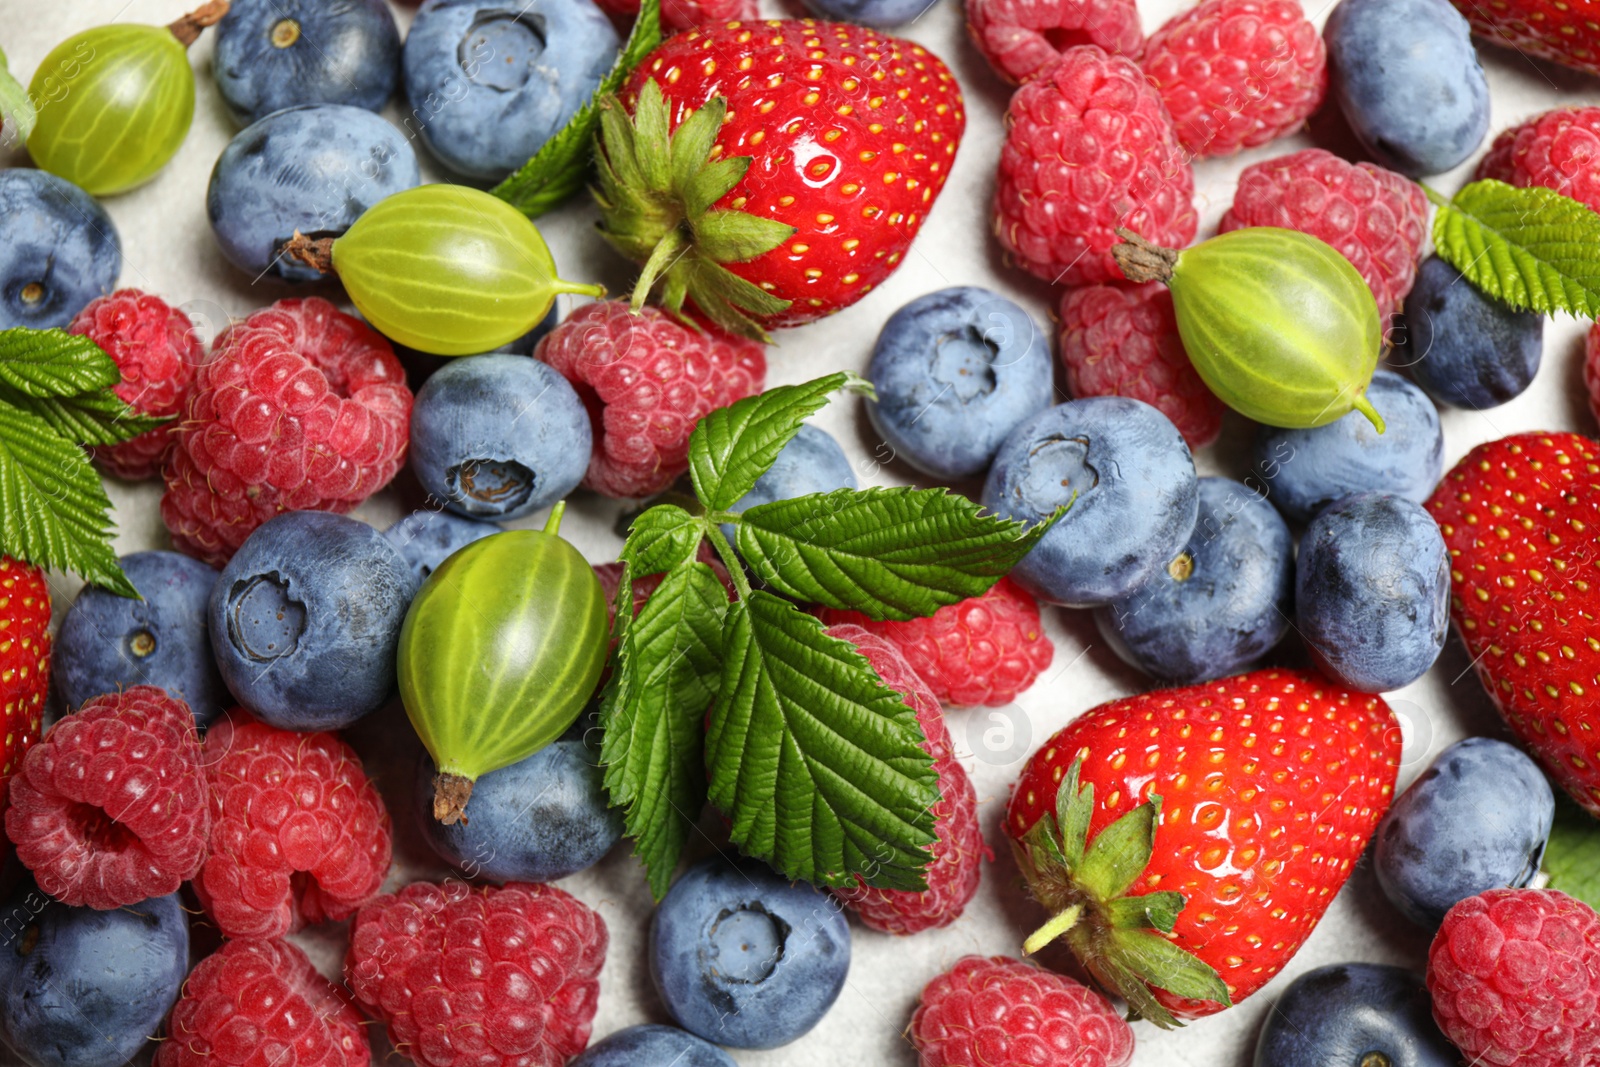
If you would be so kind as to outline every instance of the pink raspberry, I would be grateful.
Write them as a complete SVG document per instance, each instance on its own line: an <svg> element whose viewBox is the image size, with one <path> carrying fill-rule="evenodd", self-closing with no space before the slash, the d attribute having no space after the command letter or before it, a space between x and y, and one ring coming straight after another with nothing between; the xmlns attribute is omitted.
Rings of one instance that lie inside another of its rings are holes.
<svg viewBox="0 0 1600 1067"><path fill-rule="evenodd" d="M1145 44L1135 0L966 0L967 27L975 44L998 75L1012 83L1026 83L1053 65L1068 48L1087 44L1137 60Z"/></svg>
<svg viewBox="0 0 1600 1067"><path fill-rule="evenodd" d="M620 498L648 497L665 489L688 468L688 440L698 420L711 411L762 391L766 373L765 349L761 344L723 334L711 326L696 332L654 306L634 315L625 301L601 301L580 307L542 340L534 353L569 380L588 408L593 424L594 450L584 484L605 495Z"/></svg>
<svg viewBox="0 0 1600 1067"><path fill-rule="evenodd" d="M1134 1031L1104 997L1068 978L1007 957L986 958L974 955L965 957L925 986L911 1024L911 1038L919 1053L919 1067L1035 1067L1060 1064L1075 1067L1125 1067L1134 1057Z"/></svg>
<svg viewBox="0 0 1600 1067"><path fill-rule="evenodd" d="M1600 917L1587 905L1555 890L1498 889L1461 901L1448 912L1430 948L1427 978L1436 1022L1469 1062L1476 1064L1550 1067L1600 1063Z"/></svg>
<svg viewBox="0 0 1600 1067"><path fill-rule="evenodd" d="M851 623L883 638L893 644L940 703L964 706L1004 706L1032 685L1053 659L1053 644L1043 630L1037 601L1007 576L985 593L939 609L931 616L907 621L874 621L856 612L824 609L820 617L828 624Z"/></svg>
<svg viewBox="0 0 1600 1067"><path fill-rule="evenodd" d="M1162 100L1135 63L1091 45L1068 49L1056 65L1015 91L1006 114L1007 133L1001 155L994 207L994 227L1002 245L1020 267L1048 281L1070 287L1123 278L1109 251L1120 240L1115 231L1123 226L1158 244L1179 248L1191 243L1197 224L1192 167L1178 143Z"/></svg>
<svg viewBox="0 0 1600 1067"><path fill-rule="evenodd" d="M66 904L108 910L174 892L199 869L205 854L210 821L199 739L190 707L155 686L138 686L94 698L55 724L27 753L19 772L12 777L4 827L22 863L32 870L40 889Z"/></svg>
<svg viewBox="0 0 1600 1067"><path fill-rule="evenodd" d="M1496 179L1518 187L1544 186L1600 211L1600 106L1580 106L1553 109L1499 135L1476 171L1476 179Z"/></svg>
<svg viewBox="0 0 1600 1067"><path fill-rule="evenodd" d="M1067 291L1060 304L1060 348L1071 394L1079 398L1114 395L1137 399L1155 407L1174 422L1192 449L1211 444L1218 438L1226 406L1209 390L1189 359L1179 334L1171 294L1165 285L1155 282L1137 286L1117 284L1086 287Z"/></svg>
<svg viewBox="0 0 1600 1067"><path fill-rule="evenodd" d="M1327 88L1326 53L1322 37L1295 0L1207 0L1166 22L1147 42L1142 67L1169 110L1181 145L1196 157L1219 156L1258 146L1297 131L1321 104Z"/></svg>
<svg viewBox="0 0 1600 1067"><path fill-rule="evenodd" d="M1253 226L1272 226L1298 230L1323 240L1349 259L1373 290L1382 322L1398 309L1412 286L1427 230L1427 200L1419 185L1398 174L1367 162L1351 164L1322 149L1308 149L1255 164L1242 172L1233 204L1221 220L1220 233Z"/></svg>
<svg viewBox="0 0 1600 1067"><path fill-rule="evenodd" d="M67 332L88 337L107 353L121 372L122 380L112 391L140 414L163 417L180 415L204 351L189 318L157 297L130 287L93 300L74 319ZM174 423L168 423L119 444L94 448L93 455L103 468L113 475L130 481L157 477L171 445Z"/></svg>
<svg viewBox="0 0 1600 1067"><path fill-rule="evenodd" d="M194 880L195 891L225 937L279 938L309 923L344 919L377 894L389 869L392 849L390 819L376 788L368 779L355 752L333 734L291 732L267 726L236 709L209 727L203 749L211 802L210 854Z"/></svg>
<svg viewBox="0 0 1600 1067"><path fill-rule="evenodd" d="M758 0L661 0L661 17L663 29L670 33L708 24L736 20L754 20L759 18ZM640 10L639 0L596 0L599 7L620 22L631 23Z"/></svg>
<svg viewBox="0 0 1600 1067"><path fill-rule="evenodd" d="M405 460L412 395L388 340L322 298L284 299L228 328L217 338L210 358L201 366L166 469L161 514L176 547L217 566L226 561L253 530L285 509L347 512L390 481Z"/></svg>
<svg viewBox="0 0 1600 1067"><path fill-rule="evenodd" d="M346 978L358 1002L386 1023L391 1041L422 1067L559 1067L587 1047L609 935L602 917L572 896L554 886L511 882L502 887L472 886L453 880L442 885L418 882L366 904L355 918L346 963Z"/></svg>
<svg viewBox="0 0 1600 1067"><path fill-rule="evenodd" d="M182 995L169 1016L166 1036L156 1054L155 1067L218 1067L237 1064L255 1067L368 1067L371 1057L360 1014L313 966L303 951L289 941L246 939L225 941L219 950L198 964L185 980Z"/></svg>

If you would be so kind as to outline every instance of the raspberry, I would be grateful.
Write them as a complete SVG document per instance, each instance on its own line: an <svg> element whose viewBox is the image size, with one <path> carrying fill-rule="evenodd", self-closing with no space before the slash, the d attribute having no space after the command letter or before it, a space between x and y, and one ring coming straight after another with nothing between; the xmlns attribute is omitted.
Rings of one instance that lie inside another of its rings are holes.
<svg viewBox="0 0 1600 1067"><path fill-rule="evenodd" d="M1233 204L1222 218L1220 233L1257 225L1295 229L1327 242L1349 259L1374 292L1382 322L1398 309L1413 283L1427 229L1427 200L1419 185L1391 171L1366 162L1351 164L1322 149L1308 149L1255 164L1242 172Z"/></svg>
<svg viewBox="0 0 1600 1067"><path fill-rule="evenodd" d="M166 488L160 511L176 547L217 566L226 561L253 530L282 510L348 511L389 482L405 460L412 398L403 370L387 339L319 297L281 300L223 331L200 369L165 472Z"/></svg>
<svg viewBox="0 0 1600 1067"><path fill-rule="evenodd" d="M1060 348L1071 394L1078 398L1115 395L1137 399L1156 407L1178 427L1192 450L1212 443L1219 437L1225 405L1209 390L1188 358L1178 331L1170 289L1159 282L1140 285L1105 285L1069 290L1060 303Z"/></svg>
<svg viewBox="0 0 1600 1067"><path fill-rule="evenodd" d="M605 923L598 914L561 889L549 885L512 882L497 888L451 881L442 885L415 883L363 906L354 922L345 975L358 1002L387 1024L391 1042L424 1067L558 1067L587 1046L598 999L600 974L608 940Z"/></svg>
<svg viewBox="0 0 1600 1067"><path fill-rule="evenodd" d="M305 924L346 918L378 892L390 866L392 842L389 816L376 789L366 776L357 755L332 733L299 733L272 728L236 709L208 728L203 755L211 802L210 854L194 880L195 892L226 937L281 937Z"/></svg>
<svg viewBox="0 0 1600 1067"><path fill-rule="evenodd" d="M371 1059L359 1012L318 972L301 949L286 941L248 939L228 941L194 968L184 983L182 995L170 1014L166 1036L155 1057L155 1067L217 1067L235 1064L268 1067L366 1067Z"/></svg>
<svg viewBox="0 0 1600 1067"><path fill-rule="evenodd" d="M1432 995L1434 1016L1443 1032L1473 1064L1537 1067L1593 1063L1600 1059L1600 917L1587 905L1555 890L1497 889L1461 901L1448 912L1430 948L1427 984Z"/></svg>
<svg viewBox="0 0 1600 1067"><path fill-rule="evenodd" d="M1073 980L1008 957L966 956L925 986L911 1024L912 1042L919 1051L919 1067L1036 1067L1059 1064L1074 1067L1126 1067L1134 1053L1134 1031L1102 996Z"/></svg>
<svg viewBox="0 0 1600 1067"><path fill-rule="evenodd" d="M108 354L121 373L122 381L112 391L140 414L163 417L179 415L205 352L188 317L159 298L130 287L93 300L75 317L67 332L88 337ZM94 448L93 455L103 468L119 478L136 481L158 476L171 444L174 424L168 423L119 444Z"/></svg>
<svg viewBox="0 0 1600 1067"><path fill-rule="evenodd" d="M137 686L89 700L76 712L61 719L28 753L10 784L10 807L5 816L6 833L42 891L69 905L109 910L174 892L199 869L204 858L210 821L199 739L190 707L155 686Z"/></svg>
<svg viewBox="0 0 1600 1067"><path fill-rule="evenodd" d="M1581 106L1551 110L1499 135L1476 171L1476 179L1496 179L1518 187L1544 186L1600 211L1600 106Z"/></svg>
<svg viewBox="0 0 1600 1067"><path fill-rule="evenodd" d="M754 20L759 18L758 0L662 0L660 11L663 29L670 33L712 23L736 20ZM631 22L640 10L639 0L596 0L598 6L616 19Z"/></svg>
<svg viewBox="0 0 1600 1067"><path fill-rule="evenodd" d="M1135 63L1091 45L1068 49L1056 65L1015 92L1006 113L1007 132L1001 156L994 206L994 226L1001 243L1019 266L1048 281L1070 287L1123 278L1110 253L1123 226L1162 246L1183 247L1191 242L1197 227L1192 166L1179 146L1164 105Z"/></svg>
<svg viewBox="0 0 1600 1067"><path fill-rule="evenodd" d="M874 621L856 612L824 609L820 617L828 624L851 623L883 638L895 646L938 701L946 704L1004 706L1032 684L1053 659L1053 644L1043 631L1036 599L1007 577L1000 580L987 593L938 609L932 616L908 621Z"/></svg>
<svg viewBox="0 0 1600 1067"><path fill-rule="evenodd" d="M1088 44L1137 60L1145 44L1135 0L966 0L968 30L976 46L999 76L1015 84L1029 81L1053 65L1069 47Z"/></svg>
<svg viewBox="0 0 1600 1067"><path fill-rule="evenodd" d="M41 734L43 709L49 686L52 640L49 630L52 599L42 570L7 556L0 556L0 707L3 711L4 744L0 749L0 812L4 812L9 793L4 787Z"/></svg>
<svg viewBox="0 0 1600 1067"><path fill-rule="evenodd" d="M584 484L604 495L621 498L645 497L664 490L687 469L688 439L698 420L709 412L761 391L766 375L765 349L760 344L726 335L708 326L702 333L690 329L659 309L647 307L635 315L625 301L602 301L582 306L543 339L534 353L568 379L585 402L593 422L595 447Z"/></svg>
<svg viewBox="0 0 1600 1067"><path fill-rule="evenodd" d="M1326 53L1322 37L1295 0L1207 0L1173 18L1148 39L1142 64L1145 74L1157 88L1170 113L1181 145L1196 157L1221 156L1264 144L1297 131L1320 105L1327 89Z"/></svg>

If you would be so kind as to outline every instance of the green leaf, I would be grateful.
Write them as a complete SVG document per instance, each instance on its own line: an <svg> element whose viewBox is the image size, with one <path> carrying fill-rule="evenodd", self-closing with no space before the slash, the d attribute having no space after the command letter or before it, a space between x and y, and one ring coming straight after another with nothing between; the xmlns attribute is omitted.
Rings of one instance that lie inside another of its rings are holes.
<svg viewBox="0 0 1600 1067"><path fill-rule="evenodd" d="M1225 984L1216 970L1163 936L1146 930L1118 930L1115 935L1115 955L1120 962L1141 979L1178 997L1213 1001L1231 1007L1231 997Z"/></svg>
<svg viewBox="0 0 1600 1067"><path fill-rule="evenodd" d="M707 164L726 115L726 98L715 97L686 117L672 137L669 152L672 187L682 189L692 183ZM641 98L653 90L656 97L660 98L659 86L653 79L642 89ZM664 124L661 131L664 144L667 137ZM748 167L750 157L741 157L745 159L744 170ZM641 136L644 132L642 124L639 128Z"/></svg>
<svg viewBox="0 0 1600 1067"><path fill-rule="evenodd" d="M784 876L821 885L850 885L859 874L869 886L917 891L926 888L924 871L931 859L926 847L935 840L932 808L939 798L938 782L917 719L900 694L886 687L855 647L825 634L820 621L770 593L758 590L728 609L724 630L722 679L706 740L711 800L730 817L732 840L744 853L766 861Z"/></svg>
<svg viewBox="0 0 1600 1067"><path fill-rule="evenodd" d="M1153 852L1156 826L1159 822L1160 798L1152 794L1152 798L1121 817L1103 830L1093 839L1076 874L1078 882L1089 892L1102 901L1109 901L1125 894L1148 866Z"/></svg>
<svg viewBox="0 0 1600 1067"><path fill-rule="evenodd" d="M86 337L69 334L61 329L38 330L26 328L0 329L0 383L30 397L70 396L115 386L122 380L115 363L100 347Z"/></svg>
<svg viewBox="0 0 1600 1067"><path fill-rule="evenodd" d="M631 33L616 62L584 107L523 166L490 191L532 218L544 214L583 188L591 166L594 137L600 122L601 102L617 92L634 69L661 41L660 0L643 0Z"/></svg>
<svg viewBox="0 0 1600 1067"><path fill-rule="evenodd" d="M1550 886L1600 909L1600 822L1577 805L1560 790L1556 790L1556 815L1544 857L1544 868L1548 875Z"/></svg>
<svg viewBox="0 0 1600 1067"><path fill-rule="evenodd" d="M672 166L673 155L670 110L659 85L654 79L648 79L640 90L634 110L634 150L646 191L657 194L663 194L669 191L673 179Z"/></svg>
<svg viewBox="0 0 1600 1067"><path fill-rule="evenodd" d="M62 397L35 397L24 394L8 386L0 386L0 401L35 415L47 424L59 437L88 446L116 444L160 426L172 420L137 413L113 393L107 390Z"/></svg>
<svg viewBox="0 0 1600 1067"><path fill-rule="evenodd" d="M634 574L643 576L664 572L693 559L703 538L703 526L700 520L683 509L672 505L662 504L648 509L633 522L621 555L622 559L632 564Z"/></svg>
<svg viewBox="0 0 1600 1067"><path fill-rule="evenodd" d="M689 452L690 472L699 499L709 510L726 510L745 495L776 460L778 453L795 436L804 420L826 404L829 394L841 388L867 386L864 380L848 372L839 372L798 385L776 387L712 412L702 418L691 435Z"/></svg>
<svg viewBox="0 0 1600 1067"><path fill-rule="evenodd" d="M605 784L614 805L625 808L626 828L646 869L651 890L656 900L662 899L706 799L703 722L719 686L723 618L728 602L726 590L706 563L688 563L671 570L625 631L613 667L612 688L603 707Z"/></svg>
<svg viewBox="0 0 1600 1067"><path fill-rule="evenodd" d="M1544 187L1514 188L1502 182L1487 180L1468 184L1453 200L1440 203L1433 225L1433 238L1437 253L1486 294L1517 309L1531 309L1547 315L1561 310L1585 318L1600 317L1600 215L1578 202Z"/></svg>
<svg viewBox="0 0 1600 1067"><path fill-rule="evenodd" d="M1083 759L1080 755L1072 764L1058 791L1056 811L1060 820L1060 833L1063 854L1069 871L1076 871L1083 861L1094 807L1094 784L1090 783L1079 788L1080 777Z"/></svg>
<svg viewBox="0 0 1600 1067"><path fill-rule="evenodd" d="M56 435L41 418L0 402L0 552L43 567L69 570L122 596L137 598L138 594L123 573L109 542L113 528L108 497L86 454L77 443Z"/></svg>
<svg viewBox="0 0 1600 1067"><path fill-rule="evenodd" d="M948 490L874 487L863 491L845 489L759 505L743 513L736 534L737 548L754 573L776 590L799 600L860 611L875 619L909 619L930 615L941 606L982 594L1009 571L1041 539L1059 517L1030 526L985 513L979 505Z"/></svg>
<svg viewBox="0 0 1600 1067"><path fill-rule="evenodd" d="M0 144L19 144L26 141L33 129L37 117L36 110L25 88L10 74L5 54L0 50L0 121L5 124L4 138L0 140Z"/></svg>
<svg viewBox="0 0 1600 1067"><path fill-rule="evenodd" d="M699 217L694 227L696 244L700 252L719 263L748 261L766 252L794 235L796 227L741 211L723 210L707 212Z"/></svg>
<svg viewBox="0 0 1600 1067"><path fill-rule="evenodd" d="M1135 929L1149 927L1168 933L1174 929L1177 918L1186 904L1183 894L1172 891L1159 891L1140 896L1125 896L1106 902L1104 911L1114 927Z"/></svg>

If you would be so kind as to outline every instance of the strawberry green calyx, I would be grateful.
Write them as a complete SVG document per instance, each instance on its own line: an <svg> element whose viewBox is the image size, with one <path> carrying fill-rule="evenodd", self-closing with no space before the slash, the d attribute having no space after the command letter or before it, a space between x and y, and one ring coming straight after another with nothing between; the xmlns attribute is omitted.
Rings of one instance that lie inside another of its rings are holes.
<svg viewBox="0 0 1600 1067"><path fill-rule="evenodd" d="M602 212L601 235L623 255L644 265L631 301L637 311L659 284L663 306L682 317L686 299L720 327L743 336L768 339L758 320L783 312L791 303L732 273L723 264L748 261L775 249L796 232L792 226L741 211L711 207L742 181L752 160L748 157L720 158L715 143L726 113L726 100L718 97L697 110L685 110L676 132L669 132L671 111L659 87L653 80L644 82L630 120L619 101L611 97L602 106L596 197Z"/></svg>
<svg viewBox="0 0 1600 1067"><path fill-rule="evenodd" d="M1182 1025L1151 991L1155 987L1180 997L1232 1005L1228 989L1216 970L1162 935L1170 934L1186 902L1181 894L1167 890L1128 896L1150 862L1160 821L1161 798L1155 794L1090 840L1088 834L1094 806L1094 785L1080 786L1081 756L1064 779L1057 794L1056 814L1045 814L1013 849L1034 897L1052 913L1052 918L1024 942L1024 954L1032 954L1063 937L1082 963L1104 987L1128 1001L1130 1019L1143 1018L1166 1030Z"/></svg>

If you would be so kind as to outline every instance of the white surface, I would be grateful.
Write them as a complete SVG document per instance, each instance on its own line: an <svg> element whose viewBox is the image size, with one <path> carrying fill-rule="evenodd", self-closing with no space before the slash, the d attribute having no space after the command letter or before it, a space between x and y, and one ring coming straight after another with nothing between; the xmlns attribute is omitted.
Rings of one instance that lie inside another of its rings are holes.
<svg viewBox="0 0 1600 1067"><path fill-rule="evenodd" d="M854 956L847 988L814 1033L782 1050L735 1053L749 1067L860 1064L912 1067L917 1059L904 1035L920 986L964 953L1013 954L1041 914L1024 896L998 827L999 814L1024 757L1048 735L1096 703L1150 687L1100 642L1088 613L1049 609L1046 614L1057 657L1047 676L1008 711L952 711L951 728L962 752L1012 748L1012 754L968 759L981 799L985 833L1000 858L986 869L980 894L954 926L901 941L853 924ZM1054 303L1050 288L1004 266L989 233L987 209L1007 92L965 38L958 0L943 0L905 33L948 61L966 93L970 123L949 184L901 271L858 305L821 323L782 334L770 355L769 384L798 382L841 367L862 371L882 320L909 299L947 285L972 284L995 288L1024 304L1048 330ZM234 132L211 80L209 35L193 49L199 93L194 128L175 160L149 185L105 202L123 237L123 285L142 287L182 306L213 333L220 323L302 289L264 282L255 285L221 258L205 221L204 194L212 163ZM1289 978L1315 966L1351 959L1421 966L1427 941L1393 912L1364 863L1285 974L1243 1005L1172 1034L1139 1023L1136 1065L1245 1067L1262 1019ZM596 868L560 883L602 913L612 932L595 1035L643 1021L669 1022L650 984L644 950L651 905L639 870L624 845ZM1488 413L1443 410L1448 465L1477 443L1524 429L1596 431L1584 401L1581 374L1583 324L1562 320L1548 324L1540 378L1521 398ZM1427 677L1397 694L1394 704L1408 721L1403 787L1442 747L1466 734L1502 731L1455 637ZM109 21L169 22L189 6L184 0L0 0L0 39L14 72L25 81L48 50L70 34ZM447 874L414 832L408 794L416 743L396 704L348 732L382 786L397 827L397 863L389 885ZM1548 107L1600 99L1600 82L1497 49L1483 48L1498 131ZM602 280L614 292L628 288L631 271L589 231L596 214L585 199L539 221L566 278ZM1349 155L1348 136L1326 110L1314 124L1320 141L1304 134L1230 159L1203 161L1195 169L1202 238L1214 232L1242 166L1317 142ZM841 440L865 483L902 484L913 479L908 468L880 463L879 443L853 400L838 400L815 420ZM122 553L168 545L157 511L159 484L111 484ZM594 562L615 558L617 504L583 492L572 501L563 530ZM1243 477L1249 425L1231 416L1222 443L1196 457L1202 473ZM333 926L300 936L329 974L337 970L345 930ZM392 487L355 512L381 528L402 514L401 493ZM1178 0L1140 0L1147 33L1184 5ZM76 592L77 580L54 576L57 618ZM1466 179L1472 163L1431 183L1448 194ZM426 181L446 177L419 147ZM766 15L795 14L780 0L762 0ZM1306 3L1320 25L1332 4Z"/></svg>

